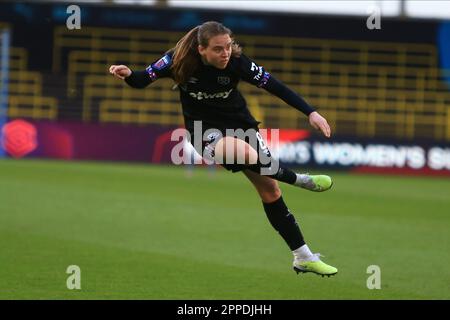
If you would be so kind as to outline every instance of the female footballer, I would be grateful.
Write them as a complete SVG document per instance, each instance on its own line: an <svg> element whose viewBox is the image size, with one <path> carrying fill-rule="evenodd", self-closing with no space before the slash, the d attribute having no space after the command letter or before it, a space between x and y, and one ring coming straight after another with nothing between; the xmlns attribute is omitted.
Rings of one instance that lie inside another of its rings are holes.
<svg viewBox="0 0 450 320"><path fill-rule="evenodd" d="M313 254L308 247L293 214L289 210L284 202L278 181L313 191L320 192L331 189L332 183L330 176L318 175L298 174L287 168L281 167L277 161L273 159L258 130L258 124L247 108L246 101L237 88L240 79L265 90L278 97L307 116L312 127L321 131L326 137L330 137L331 131L327 121L301 97L278 80L263 68L242 53L242 48L235 42L231 31L220 23L211 21L195 27L179 40L175 47L166 52L160 59L150 64L144 71L133 71L125 65L112 65L109 69L110 73L134 88L143 88L160 78L169 77L174 80L179 90L185 126L194 141L201 141L200 145L193 143L200 155L208 156L232 172L242 171L255 187L262 201L265 212L271 224L284 240L292 251L294 256L293 267L297 273L311 272L324 276L330 276L336 274L338 270L320 260L320 254ZM247 133L245 137L229 133L242 129ZM200 131L195 128L198 124L202 125Z"/></svg>

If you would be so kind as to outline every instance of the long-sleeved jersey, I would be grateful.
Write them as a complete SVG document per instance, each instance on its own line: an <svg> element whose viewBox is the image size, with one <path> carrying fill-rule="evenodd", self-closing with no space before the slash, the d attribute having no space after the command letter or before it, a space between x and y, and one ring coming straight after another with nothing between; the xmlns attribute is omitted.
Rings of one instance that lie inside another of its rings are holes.
<svg viewBox="0 0 450 320"><path fill-rule="evenodd" d="M192 132L195 121L201 120L204 129L212 128L225 129L245 129L257 126L259 124L248 110L246 101L239 91L238 86L239 81L243 80L258 87L262 88L275 95L290 105L307 115L315 110L299 96L275 78L264 69L242 53L239 57L231 57L225 69L220 69L201 63L199 67L186 83L178 85L186 129ZM143 88L160 78L173 77L171 68L173 52L169 52L162 57L149 65L145 70L132 72L125 80L131 87Z"/></svg>

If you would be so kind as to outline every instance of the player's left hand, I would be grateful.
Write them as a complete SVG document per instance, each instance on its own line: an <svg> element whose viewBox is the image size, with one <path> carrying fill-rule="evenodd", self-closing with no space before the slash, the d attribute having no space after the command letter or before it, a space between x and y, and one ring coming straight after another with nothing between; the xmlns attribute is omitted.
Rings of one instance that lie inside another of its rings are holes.
<svg viewBox="0 0 450 320"><path fill-rule="evenodd" d="M329 125L326 119L320 115L316 110L309 115L309 121L312 127L316 129L321 131L327 138L331 138L331 130Z"/></svg>

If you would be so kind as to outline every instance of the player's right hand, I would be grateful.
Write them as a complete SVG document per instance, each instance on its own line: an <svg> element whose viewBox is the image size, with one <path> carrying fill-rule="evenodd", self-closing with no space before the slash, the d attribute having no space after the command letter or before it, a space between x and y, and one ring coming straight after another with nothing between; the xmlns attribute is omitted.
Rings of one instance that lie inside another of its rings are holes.
<svg viewBox="0 0 450 320"><path fill-rule="evenodd" d="M113 65L109 68L109 72L119 79L123 80L127 77L131 75L132 72L127 66L123 65Z"/></svg>
<svg viewBox="0 0 450 320"><path fill-rule="evenodd" d="M316 110L309 115L309 121L311 125L312 126L316 129L321 131L327 138L331 138L331 130L329 125L326 119L320 115Z"/></svg>

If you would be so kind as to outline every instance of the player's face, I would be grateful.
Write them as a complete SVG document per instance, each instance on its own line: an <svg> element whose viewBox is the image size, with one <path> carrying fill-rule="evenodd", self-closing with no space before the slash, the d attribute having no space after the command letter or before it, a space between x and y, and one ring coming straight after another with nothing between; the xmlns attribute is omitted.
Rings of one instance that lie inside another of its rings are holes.
<svg viewBox="0 0 450 320"><path fill-rule="evenodd" d="M228 34L218 35L210 38L208 46L206 48L200 45L199 44L198 50L204 61L210 64L219 69L224 69L227 65L231 55L232 49L232 40Z"/></svg>

